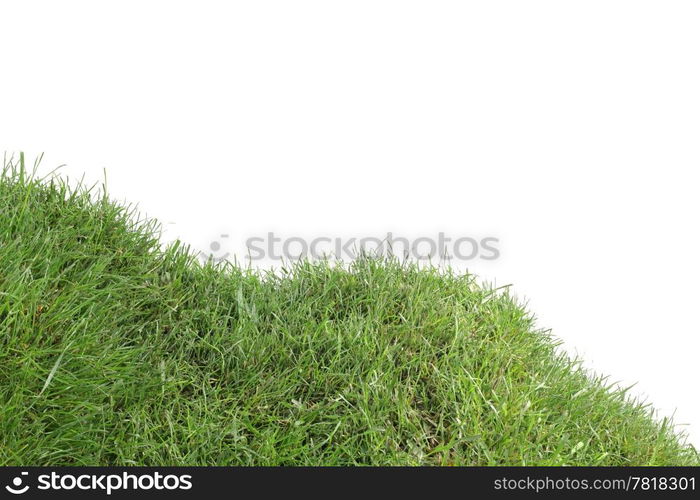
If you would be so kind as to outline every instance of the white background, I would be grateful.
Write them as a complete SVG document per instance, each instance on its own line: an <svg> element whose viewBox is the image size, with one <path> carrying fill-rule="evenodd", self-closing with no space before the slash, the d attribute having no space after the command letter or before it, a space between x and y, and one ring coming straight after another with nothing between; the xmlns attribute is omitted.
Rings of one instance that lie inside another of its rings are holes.
<svg viewBox="0 0 700 500"><path fill-rule="evenodd" d="M441 230L453 235L498 235L503 258L493 263L473 262L468 267L485 280L512 286L537 315L539 325L552 328L569 350L586 358L586 365L626 384L638 382L633 391L690 429L693 443L700 444L700 404L698 396L700 241L697 225L700 152L700 3L691 1L357 1L163 2L29 1L2 3L0 18L0 150L46 153L42 173L65 162L64 173L99 182L106 168L112 195L135 203L167 225L166 240L178 236L200 249L226 232L231 251L240 252L243 238L272 230L284 235L433 235Z"/></svg>

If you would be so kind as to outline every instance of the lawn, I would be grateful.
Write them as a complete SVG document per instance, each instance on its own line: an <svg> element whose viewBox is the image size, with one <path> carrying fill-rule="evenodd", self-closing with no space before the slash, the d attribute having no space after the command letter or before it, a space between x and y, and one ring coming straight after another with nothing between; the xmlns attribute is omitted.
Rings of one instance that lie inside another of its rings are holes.
<svg viewBox="0 0 700 500"><path fill-rule="evenodd" d="M103 190L72 186L55 176L37 180L20 158L6 160L0 180L0 465L677 465L698 465L698 454L672 426L603 377L584 371L579 361L566 356L551 333L535 328L532 314L507 292L480 285L474 276L366 256L344 267L327 262L297 262L274 274L229 264L203 263L183 244L161 246L157 222L140 219L134 209L111 201Z"/></svg>

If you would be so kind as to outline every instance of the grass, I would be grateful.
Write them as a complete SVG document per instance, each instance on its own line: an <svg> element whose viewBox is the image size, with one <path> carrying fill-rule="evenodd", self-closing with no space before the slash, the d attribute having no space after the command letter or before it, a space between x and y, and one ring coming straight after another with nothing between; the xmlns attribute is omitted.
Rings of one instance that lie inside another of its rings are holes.
<svg viewBox="0 0 700 500"><path fill-rule="evenodd" d="M365 257L344 268L326 263L299 262L273 275L229 264L203 264L183 245L160 246L156 222L138 219L134 210L112 202L105 193L69 185L55 176L40 180L29 174L22 158L6 161L0 180L0 465L355 465L698 465L698 454L666 420L656 421L650 408L631 399L604 378L589 374L557 348L558 342L546 332L534 329L532 316L506 291L478 286L473 276L417 267L392 260Z"/></svg>

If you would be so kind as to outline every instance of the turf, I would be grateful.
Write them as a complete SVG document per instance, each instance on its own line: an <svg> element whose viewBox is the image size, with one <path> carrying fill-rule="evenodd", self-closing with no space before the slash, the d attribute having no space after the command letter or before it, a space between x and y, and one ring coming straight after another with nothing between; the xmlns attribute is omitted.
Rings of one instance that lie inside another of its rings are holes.
<svg viewBox="0 0 700 500"><path fill-rule="evenodd" d="M584 372L579 362L564 355L548 332L535 329L532 316L505 290L494 290L478 284L473 276L366 256L345 267L323 262L299 262L280 272L266 273L230 264L201 263L183 244L161 246L156 222L139 219L134 209L112 202L103 191L72 186L55 176L40 180L29 173L22 157L6 160L0 183L0 465L663 465L698 464L698 454L667 420L656 420L650 407L638 403L604 378Z"/></svg>

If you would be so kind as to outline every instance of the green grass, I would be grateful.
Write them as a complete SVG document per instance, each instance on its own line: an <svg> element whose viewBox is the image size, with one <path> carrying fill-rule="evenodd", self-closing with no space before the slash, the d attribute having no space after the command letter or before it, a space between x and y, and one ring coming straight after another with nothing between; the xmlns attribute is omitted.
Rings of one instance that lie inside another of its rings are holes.
<svg viewBox="0 0 700 500"><path fill-rule="evenodd" d="M698 464L698 455L666 420L656 421L651 411L559 351L556 339L534 327L532 316L505 291L479 286L472 277L367 256L344 268L325 263L301 262L273 275L231 265L201 264L188 249L178 244L161 248L155 221L138 221L133 210L110 201L104 193L70 186L56 177L40 180L27 173L22 156L16 161L7 160L0 181L0 465L178 465L182 464L245 465L433 464L438 465L657 465Z"/></svg>

